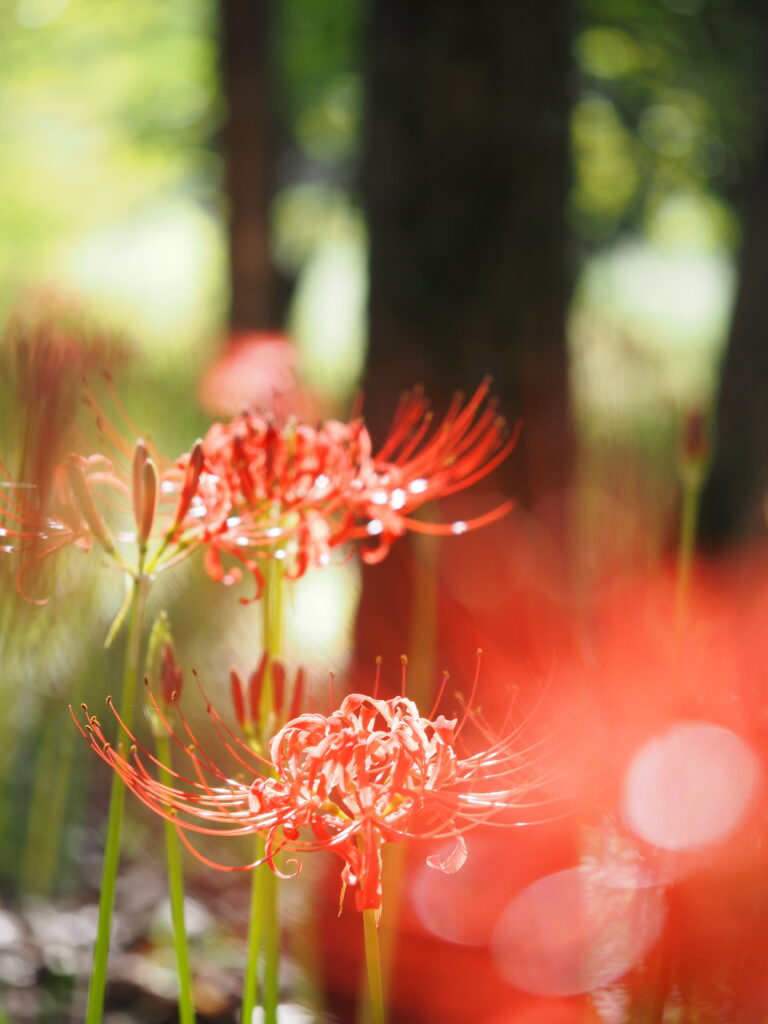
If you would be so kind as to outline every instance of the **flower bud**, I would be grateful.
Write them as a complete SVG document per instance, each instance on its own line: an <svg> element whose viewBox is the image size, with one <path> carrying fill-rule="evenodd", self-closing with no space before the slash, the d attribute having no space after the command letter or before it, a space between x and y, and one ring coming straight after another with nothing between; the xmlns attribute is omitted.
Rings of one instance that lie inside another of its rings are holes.
<svg viewBox="0 0 768 1024"><path fill-rule="evenodd" d="M148 450L143 440L139 439L136 443L134 454L132 469L132 493L134 517L137 527L140 527L141 519L143 483L143 469L146 462L149 457Z"/></svg>
<svg viewBox="0 0 768 1024"><path fill-rule="evenodd" d="M299 716L303 702L305 683L305 674L303 668L299 668L296 674L288 717L289 722Z"/></svg>
<svg viewBox="0 0 768 1024"><path fill-rule="evenodd" d="M167 707L173 704L180 695L183 682L183 674L175 659L173 640L167 613L163 610L154 622L150 635L145 670L145 677L152 690L159 693L163 704Z"/></svg>
<svg viewBox="0 0 768 1024"><path fill-rule="evenodd" d="M143 441L139 440L136 445L133 466L133 504L134 516L138 532L138 542L141 549L145 548L150 535L154 519L157 495L157 472L154 464Z"/></svg>
<svg viewBox="0 0 768 1024"><path fill-rule="evenodd" d="M265 650L257 667L249 678L247 686L248 708L249 721L252 727L257 727L261 717L261 699L266 671L269 660L269 654Z"/></svg>
<svg viewBox="0 0 768 1024"><path fill-rule="evenodd" d="M170 532L175 533L181 525L188 512L194 497L197 492L204 461L203 445L202 441L198 440L190 453L186 469L185 479L174 522Z"/></svg>
<svg viewBox="0 0 768 1024"><path fill-rule="evenodd" d="M233 706L236 719L241 728L245 731L247 724L246 714L244 700L244 685L239 673L232 667L230 674L231 693Z"/></svg>
<svg viewBox="0 0 768 1024"><path fill-rule="evenodd" d="M162 691L163 699L166 704L171 704L180 696L183 680L182 669L177 665L172 644L167 642L163 647L161 673Z"/></svg>

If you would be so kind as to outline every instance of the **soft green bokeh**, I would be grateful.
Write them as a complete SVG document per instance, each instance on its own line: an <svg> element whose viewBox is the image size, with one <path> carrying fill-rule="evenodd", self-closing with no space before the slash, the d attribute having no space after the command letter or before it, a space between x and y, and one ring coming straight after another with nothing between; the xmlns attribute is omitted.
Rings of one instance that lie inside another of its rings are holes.
<svg viewBox="0 0 768 1024"><path fill-rule="evenodd" d="M0 8L0 33L3 39L3 106L0 118L0 162L4 168L0 215L0 297L11 304L21 290L44 283L78 296L155 350L159 341L176 345L211 329L221 318L224 268L218 193L220 169L213 143L221 119L213 0L165 0L157 5L120 0L15 0Z"/></svg>
<svg viewBox="0 0 768 1024"><path fill-rule="evenodd" d="M746 9L720 2L669 0L653 5L640 0L580 0L581 26L572 46L581 88L571 114L575 182L569 204L570 220L585 257L572 308L571 332L575 402L582 430L592 438L607 426L629 438L646 429L674 432L682 415L692 408L706 408L714 401L719 363L729 328L739 235L737 218L731 206L734 182L743 174L755 146L756 30Z"/></svg>

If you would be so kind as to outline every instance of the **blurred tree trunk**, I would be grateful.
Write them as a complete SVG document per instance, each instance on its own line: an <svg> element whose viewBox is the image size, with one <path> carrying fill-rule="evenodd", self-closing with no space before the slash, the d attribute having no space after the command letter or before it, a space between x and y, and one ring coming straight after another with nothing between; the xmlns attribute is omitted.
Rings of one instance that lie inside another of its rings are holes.
<svg viewBox="0 0 768 1024"><path fill-rule="evenodd" d="M722 367L717 411L716 446L713 464L703 497L701 531L703 543L713 548L764 529L763 501L768 483L768 207L768 104L766 100L767 77L763 69L761 88L756 90L756 103L762 97L763 114L762 137L754 167L743 189L742 210L743 234L739 265L739 282L727 349ZM764 51L768 52L768 9L762 8Z"/></svg>
<svg viewBox="0 0 768 1024"><path fill-rule="evenodd" d="M269 207L273 189L272 175L274 140L270 105L271 87L268 52L271 6L270 0L220 0L221 59L223 88L228 111L222 139L226 168L225 190L228 207L230 277L231 286L230 325L233 330L275 327L279 322L278 283L270 252Z"/></svg>
<svg viewBox="0 0 768 1024"><path fill-rule="evenodd" d="M420 381L442 398L456 388L471 391L485 374L492 373L504 413L524 419L522 444L505 469L505 487L532 500L568 479L571 457L565 317L572 284L564 210L569 186L569 145L571 10L569 0L551 0L544 13L539 2L497 0L372 0L367 39L367 99L362 184L370 232L370 340L365 413L375 432L380 432L399 389Z"/></svg>

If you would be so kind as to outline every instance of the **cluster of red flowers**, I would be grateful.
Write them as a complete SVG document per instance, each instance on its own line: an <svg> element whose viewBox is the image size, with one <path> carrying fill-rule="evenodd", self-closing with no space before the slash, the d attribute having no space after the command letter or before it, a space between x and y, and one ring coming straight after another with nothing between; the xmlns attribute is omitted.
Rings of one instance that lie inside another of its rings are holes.
<svg viewBox="0 0 768 1024"><path fill-rule="evenodd" d="M457 397L442 422L436 426L420 391L404 396L387 442L374 454L365 423L328 421L316 427L290 422L280 428L268 417L250 412L211 426L206 437L169 466L142 441L130 447L101 415L98 421L111 453L71 457L54 471L52 497L40 507L11 485L0 489L0 508L4 535L31 549L20 576L33 563L72 543L86 550L96 542L126 571L156 573L204 546L206 569L213 578L230 585L240 580L243 568L254 576L261 594L264 558L284 559L287 577L299 577L311 566L328 565L333 550L353 541L368 540L361 557L375 563L385 555L393 539L410 530L442 534L461 533L505 515L512 503L506 502L474 520L435 525L419 521L411 515L420 505L463 489L492 471L514 446L517 435L508 435L488 396L489 384L486 380L467 403ZM126 542L138 546L138 562L124 556ZM125 530L125 515L132 511L136 529Z"/></svg>
<svg viewBox="0 0 768 1024"><path fill-rule="evenodd" d="M316 427L290 421L280 427L269 417L250 412L212 426L203 440L169 466L141 440L129 446L91 400L109 454L72 455L54 472L52 500L41 510L9 489L0 498L6 534L35 546L21 571L69 543L86 550L96 544L128 575L149 577L203 547L208 574L229 585L251 572L261 594L266 559L281 559L288 579L300 576L310 567L328 565L333 550L363 540L362 558L371 563L384 558L393 540L409 530L456 535L505 515L509 501L472 520L433 525L413 518L418 506L468 487L496 468L516 443L489 398L486 380L467 402L457 396L443 420L436 425L420 390L403 397L387 441L375 453L365 423L328 421ZM263 836L266 862L276 871L276 852L330 849L344 860L343 883L355 889L359 909L381 907L381 845L417 837L453 841L453 851L430 862L445 871L458 870L466 854L462 831L516 804L521 789L509 738L494 742L481 754L462 756L457 745L465 721L423 715L405 695L388 701L353 693L329 714L298 714L303 682L297 678L287 720L266 745L266 739L283 721L284 671L266 658L245 684L233 673L233 706L246 740L235 737L211 707L210 715L230 751L249 774L248 781L233 781L203 752L182 713L184 739L175 734L165 715L182 682L171 657L163 653L163 708L154 700L155 724L167 728L192 763L192 778L175 773L174 786L163 783L146 766L155 760L129 732L134 752L128 757L107 741L96 717L88 715L84 731L97 752L147 805L176 824L180 832ZM265 674L269 675L269 721L261 721Z"/></svg>

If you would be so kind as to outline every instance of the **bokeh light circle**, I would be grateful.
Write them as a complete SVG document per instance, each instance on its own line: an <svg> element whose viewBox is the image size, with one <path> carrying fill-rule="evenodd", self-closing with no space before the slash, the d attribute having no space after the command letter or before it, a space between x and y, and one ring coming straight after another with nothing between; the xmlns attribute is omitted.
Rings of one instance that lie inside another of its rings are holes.
<svg viewBox="0 0 768 1024"><path fill-rule="evenodd" d="M746 743L732 731L712 723L688 721L678 723L643 746L634 757L626 775L623 794L623 812L626 822L638 837L664 850L675 851L691 850L725 839L737 826L746 812L755 793L761 774L757 757Z"/></svg>
<svg viewBox="0 0 768 1024"><path fill-rule="evenodd" d="M468 857L461 870L453 874L446 874L425 864L415 877L411 894L414 908L424 928L441 939L459 945L480 947L490 943L495 927L506 903L523 884L523 867L519 859L510 866L510 851L508 842L474 837L467 839ZM452 848L452 843L447 845L438 852L448 854Z"/></svg>
<svg viewBox="0 0 768 1024"><path fill-rule="evenodd" d="M493 941L494 962L501 976L513 986L534 994L546 996L577 995L609 984L637 964L658 937L664 920L664 901L659 889L636 890L611 888L600 884L589 871L582 867L558 872L538 880L518 894L507 907L498 924Z"/></svg>

